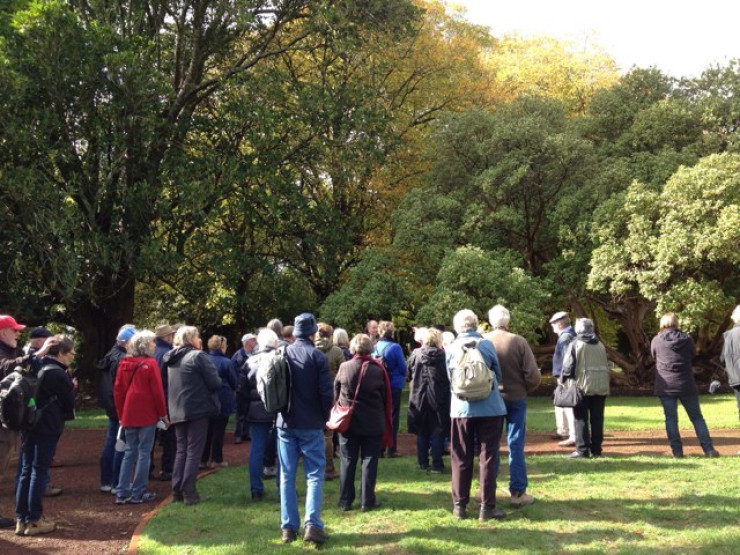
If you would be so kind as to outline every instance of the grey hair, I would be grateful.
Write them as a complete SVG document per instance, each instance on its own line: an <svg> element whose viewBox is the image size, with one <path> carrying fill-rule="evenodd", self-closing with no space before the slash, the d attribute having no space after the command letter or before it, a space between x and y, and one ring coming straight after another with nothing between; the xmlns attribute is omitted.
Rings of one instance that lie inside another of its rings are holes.
<svg viewBox="0 0 740 555"><path fill-rule="evenodd" d="M731 318L735 324L740 324L740 305L737 305L732 313Z"/></svg>
<svg viewBox="0 0 740 555"><path fill-rule="evenodd" d="M173 342L173 346L176 347L188 345L193 345L193 340L200 335L198 328L193 326L184 325L179 328L175 335Z"/></svg>
<svg viewBox="0 0 740 555"><path fill-rule="evenodd" d="M433 346L438 348L442 347L443 341L442 336L442 332L435 328L424 328L424 332L420 339L421 344L425 346Z"/></svg>
<svg viewBox="0 0 740 555"><path fill-rule="evenodd" d="M670 312L663 315L660 319L660 330L669 328L673 328L678 329L679 327L679 322L678 318L675 313Z"/></svg>
<svg viewBox="0 0 740 555"><path fill-rule="evenodd" d="M577 334L588 333L592 333L594 330L594 324L592 320L588 318L577 318L574 329Z"/></svg>
<svg viewBox="0 0 740 555"><path fill-rule="evenodd" d="M508 329L511 318L510 311L504 306L499 304L491 308L488 314L489 318L489 322L494 329L502 328L504 329Z"/></svg>
<svg viewBox="0 0 740 555"><path fill-rule="evenodd" d="M468 309L464 309L456 313L453 319L453 326L457 334L468 331L475 331L478 326L478 318L474 312Z"/></svg>
<svg viewBox="0 0 740 555"><path fill-rule="evenodd" d="M275 332L278 337L282 335L283 326L282 322L278 319L274 318L267 323L266 328L270 329Z"/></svg>
<svg viewBox="0 0 740 555"><path fill-rule="evenodd" d="M271 347L278 348L278 336L276 332L272 329L268 327L260 329L257 336L257 343L260 350L263 350L267 347Z"/></svg>
<svg viewBox="0 0 740 555"><path fill-rule="evenodd" d="M151 356L150 348L150 344L156 340L156 335L152 331L144 329L146 330L141 330L135 333L128 342L126 346L127 353L132 357L145 356Z"/></svg>
<svg viewBox="0 0 740 555"><path fill-rule="evenodd" d="M351 353L362 356L370 355L373 350L373 344L372 340L369 335L365 334L357 334L351 340L349 348Z"/></svg>
<svg viewBox="0 0 740 555"><path fill-rule="evenodd" d="M338 346L343 346L348 347L350 342L348 334L346 330L342 328L335 328L333 335L333 343Z"/></svg>

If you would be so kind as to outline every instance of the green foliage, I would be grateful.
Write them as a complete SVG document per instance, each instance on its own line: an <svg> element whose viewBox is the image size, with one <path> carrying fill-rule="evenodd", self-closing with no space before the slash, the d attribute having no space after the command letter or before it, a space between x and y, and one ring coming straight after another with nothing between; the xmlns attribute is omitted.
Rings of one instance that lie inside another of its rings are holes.
<svg viewBox="0 0 740 555"><path fill-rule="evenodd" d="M446 256L437 277L437 286L425 305L420 308L416 316L420 325L441 322L451 325L454 314L464 308L472 309L482 321L487 318L488 310L496 304L502 304L508 308L512 315L511 330L534 342L538 339L536 330L541 327L542 314L541 307L548 301L549 293L541 278L534 277L521 267L522 261L514 252L488 252L476 247L461 247Z"/></svg>

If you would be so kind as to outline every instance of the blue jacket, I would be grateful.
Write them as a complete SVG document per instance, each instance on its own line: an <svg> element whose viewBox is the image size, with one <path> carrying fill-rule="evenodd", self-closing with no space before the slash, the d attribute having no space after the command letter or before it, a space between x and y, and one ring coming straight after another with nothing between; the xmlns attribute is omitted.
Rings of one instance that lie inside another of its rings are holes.
<svg viewBox="0 0 740 555"><path fill-rule="evenodd" d="M447 351L447 373L451 379L451 369L457 368L457 363L462 354L462 346L473 339L480 340L478 347L485 362L494 373L494 381L491 393L488 398L477 401L464 401L451 393L450 414L451 418L464 418L498 416L505 415L507 411L503 400L500 394L498 385L502 376L494 346L489 340L483 339L481 335L475 331L461 332Z"/></svg>
<svg viewBox="0 0 740 555"><path fill-rule="evenodd" d="M555 377L560 377L562 370L562 366L566 348L576 336L576 335L571 325L560 331L553 356L552 367L552 375Z"/></svg>
<svg viewBox="0 0 740 555"><path fill-rule="evenodd" d="M291 398L290 411L278 414L276 426L283 428L308 429L324 429L333 403L333 389L326 357L312 342L305 338L299 338L285 350L291 373Z"/></svg>
<svg viewBox="0 0 740 555"><path fill-rule="evenodd" d="M237 381L236 366L233 361L218 350L212 350L207 353L218 370L219 377L221 378L221 387L218 393L218 396L221 407L220 416L224 417L232 414L235 410L235 400L234 393L237 388Z"/></svg>
<svg viewBox="0 0 740 555"><path fill-rule="evenodd" d="M378 357L382 354L384 358L387 369L389 373L390 383L392 389L404 389L406 381L407 366L403 351L399 344L386 339L380 339L376 345L373 354L374 357Z"/></svg>

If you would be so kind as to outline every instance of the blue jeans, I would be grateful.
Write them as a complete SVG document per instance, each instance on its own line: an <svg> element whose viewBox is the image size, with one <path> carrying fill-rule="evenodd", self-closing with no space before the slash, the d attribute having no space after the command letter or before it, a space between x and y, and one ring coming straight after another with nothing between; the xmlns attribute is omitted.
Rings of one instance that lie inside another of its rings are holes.
<svg viewBox="0 0 740 555"><path fill-rule="evenodd" d="M511 494L520 493L525 493L528 486L527 470L524 451L526 434L526 412L527 404L526 399L511 401L505 401L507 412L505 416L506 435L509 452L509 489ZM497 454L496 471L498 477L500 458Z"/></svg>
<svg viewBox="0 0 740 555"><path fill-rule="evenodd" d="M320 517L323 492L323 485L326 461L324 443L324 429L290 429L278 428L278 453L280 465L281 523L281 528L286 529L298 530L300 522L297 501L297 495L295 485L299 455L303 453L303 466L307 485L305 507L305 526L311 525L324 529L324 524Z"/></svg>
<svg viewBox="0 0 740 555"><path fill-rule="evenodd" d="M443 432L440 430L430 435L417 434L417 460L420 468L425 469L429 468L429 452L431 448L432 469L436 470L444 470L443 458L445 438Z"/></svg>
<svg viewBox="0 0 740 555"><path fill-rule="evenodd" d="M151 453L156 431L156 424L144 427L125 427L126 448L120 470L118 484L119 490L118 497L140 499L146 491L147 487L151 460ZM131 479L133 473L133 483Z"/></svg>
<svg viewBox="0 0 740 555"><path fill-rule="evenodd" d="M118 485L118 479L120 475L120 469L123 458L123 452L119 452L115 451L115 446L119 425L119 421L109 417L105 440L100 459L100 466L101 486L110 486L115 489Z"/></svg>
<svg viewBox="0 0 740 555"><path fill-rule="evenodd" d="M688 396L661 396L660 399L664 409L666 431L671 448L674 455L683 455L683 448L678 423L678 413L677 409L678 401L680 400L694 428L695 432L704 452L708 453L714 449L712 441L705 421L701 412L698 395L690 395Z"/></svg>
<svg viewBox="0 0 740 555"><path fill-rule="evenodd" d="M264 492L264 485L262 477L263 471L265 454L268 448L270 442L276 442L276 437L272 422L258 423L250 423L250 431L251 439L248 468L249 472L250 488L252 493L260 492ZM276 479L277 487L280 488L280 475L278 466Z"/></svg>
<svg viewBox="0 0 740 555"><path fill-rule="evenodd" d="M17 481L16 494L16 519L28 523L36 522L42 518L42 502L44 491L49 479L49 471L59 437L56 435L52 436L29 434L24 437L21 447L20 456L20 473Z"/></svg>

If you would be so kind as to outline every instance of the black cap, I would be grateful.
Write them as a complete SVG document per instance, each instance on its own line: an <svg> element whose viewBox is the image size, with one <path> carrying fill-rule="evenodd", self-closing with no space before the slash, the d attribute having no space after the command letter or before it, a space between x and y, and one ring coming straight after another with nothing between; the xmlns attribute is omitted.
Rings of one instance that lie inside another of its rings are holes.
<svg viewBox="0 0 740 555"><path fill-rule="evenodd" d="M32 330L29 335L29 339L43 338L47 338L53 336L54 334L44 327L37 327Z"/></svg>

